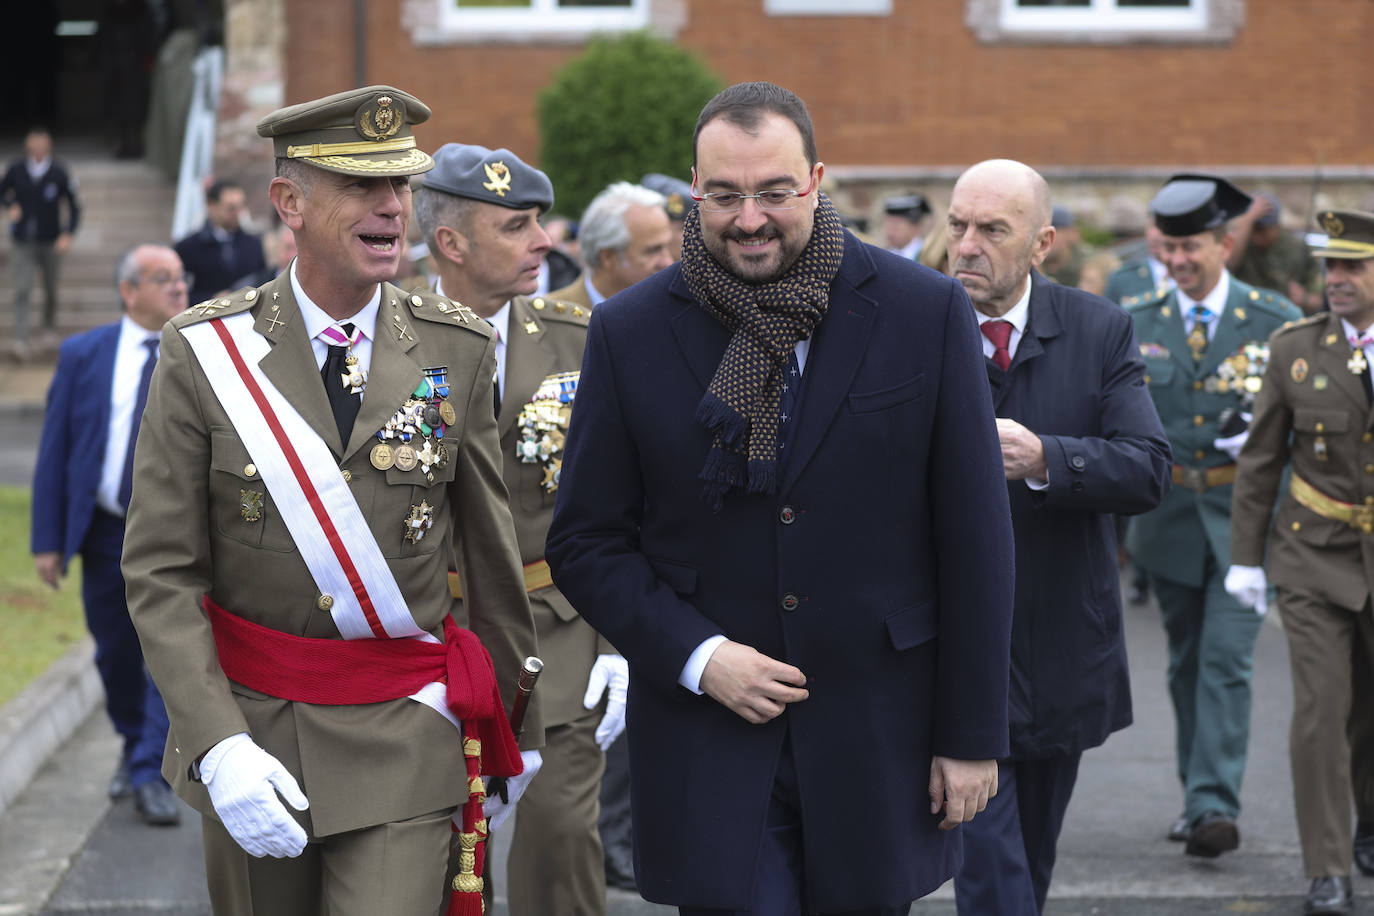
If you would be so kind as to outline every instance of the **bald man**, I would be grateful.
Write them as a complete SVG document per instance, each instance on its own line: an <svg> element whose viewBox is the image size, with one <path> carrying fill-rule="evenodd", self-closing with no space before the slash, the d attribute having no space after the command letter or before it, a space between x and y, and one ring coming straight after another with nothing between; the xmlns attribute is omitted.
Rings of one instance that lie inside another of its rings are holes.
<svg viewBox="0 0 1374 916"><path fill-rule="evenodd" d="M1113 514L1134 515L1155 508L1170 485L1170 447L1144 381L1144 368L1128 313L1106 299L1049 281L1036 270L1053 242L1050 189L1039 173L1013 160L993 160L970 167L956 183L948 212L949 260L977 313L1002 449L1016 545L1016 586L1009 703L1010 757L999 761L999 791L981 816L963 827L966 855L955 882L958 913L1024 916L1043 910L1054 862L1055 846L1083 752L1130 723L1132 716L1117 574Z"/></svg>

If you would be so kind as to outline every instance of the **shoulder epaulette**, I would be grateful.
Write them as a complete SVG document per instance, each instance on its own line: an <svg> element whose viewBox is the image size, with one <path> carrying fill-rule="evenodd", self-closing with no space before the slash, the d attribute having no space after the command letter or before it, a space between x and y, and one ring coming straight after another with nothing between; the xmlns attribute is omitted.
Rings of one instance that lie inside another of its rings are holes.
<svg viewBox="0 0 1374 916"><path fill-rule="evenodd" d="M577 324L585 326L589 322L592 310L580 304L541 297L534 297L529 300L530 307L538 313L542 319Z"/></svg>
<svg viewBox="0 0 1374 916"><path fill-rule="evenodd" d="M1138 311L1158 305L1167 297L1171 290L1169 286L1160 286L1152 290L1135 296L1125 297L1121 303L1122 307L1132 311Z"/></svg>
<svg viewBox="0 0 1374 916"><path fill-rule="evenodd" d="M1325 324L1329 317L1328 313L1323 312L1307 316L1300 319L1287 321L1272 333L1275 335L1282 335L1301 329Z"/></svg>
<svg viewBox="0 0 1374 916"><path fill-rule="evenodd" d="M190 307L176 319L176 326L184 327L210 319L224 317L248 310L253 307L260 294L260 289L252 287L246 287L235 292L207 299Z"/></svg>
<svg viewBox="0 0 1374 916"><path fill-rule="evenodd" d="M1296 311L1297 307L1283 295L1272 290L1251 287L1245 295L1250 306L1278 318L1287 318L1291 311Z"/></svg>
<svg viewBox="0 0 1374 916"><path fill-rule="evenodd" d="M490 325L479 317L468 307L457 301L428 290L410 292L388 285L384 290L385 304L397 307L404 306L414 318L438 323L463 327L482 336L488 336L492 333Z"/></svg>

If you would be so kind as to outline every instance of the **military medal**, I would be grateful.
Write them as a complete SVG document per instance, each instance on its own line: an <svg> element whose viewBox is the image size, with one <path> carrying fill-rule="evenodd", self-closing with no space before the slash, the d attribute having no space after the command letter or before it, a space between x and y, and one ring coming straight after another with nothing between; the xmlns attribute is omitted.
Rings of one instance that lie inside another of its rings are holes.
<svg viewBox="0 0 1374 916"><path fill-rule="evenodd" d="M353 352L353 348L362 335L362 328L354 328L352 335L346 335L336 326L332 326L322 331L319 336L330 342L331 346L346 346L348 350L345 360L345 371L340 374L341 383L350 395L362 394L366 383L366 373L362 370L358 359Z"/></svg>
<svg viewBox="0 0 1374 916"><path fill-rule="evenodd" d="M370 453L370 459L371 463L376 469L384 471L392 467L395 463L395 458L394 451L391 446L383 442L373 447Z"/></svg>
<svg viewBox="0 0 1374 916"><path fill-rule="evenodd" d="M1299 358L1293 362L1290 372L1292 380L1296 383L1300 384L1306 379L1308 372L1308 365L1305 359Z"/></svg>
<svg viewBox="0 0 1374 916"><path fill-rule="evenodd" d="M415 449L406 443L394 449L394 463L396 468L402 471L409 471L415 468L418 463L418 457Z"/></svg>
<svg viewBox="0 0 1374 916"><path fill-rule="evenodd" d="M543 477L540 485L549 494L556 492L559 484L563 446L580 375L579 371L552 374L543 380L529 402L522 408L517 425L520 435L515 444L515 455L522 463L543 465Z"/></svg>
<svg viewBox="0 0 1374 916"><path fill-rule="evenodd" d="M1364 353L1362 349L1356 349L1352 354L1346 365L1348 370L1353 374L1358 376L1365 372L1368 366Z"/></svg>
<svg viewBox="0 0 1374 916"><path fill-rule="evenodd" d="M1202 362L1208 342L1207 334L1200 320L1194 323L1192 331L1188 335L1187 342L1194 362Z"/></svg>
<svg viewBox="0 0 1374 916"><path fill-rule="evenodd" d="M405 531L404 540L410 543L418 543L433 525L433 508L424 499L419 505L413 505L409 514L404 521Z"/></svg>
<svg viewBox="0 0 1374 916"><path fill-rule="evenodd" d="M438 410L443 423L450 426L456 423L456 412L451 402L446 399L439 403Z"/></svg>
<svg viewBox="0 0 1374 916"><path fill-rule="evenodd" d="M1326 443L1323 436L1317 436L1314 442L1314 457L1316 461L1328 461L1328 452Z"/></svg>

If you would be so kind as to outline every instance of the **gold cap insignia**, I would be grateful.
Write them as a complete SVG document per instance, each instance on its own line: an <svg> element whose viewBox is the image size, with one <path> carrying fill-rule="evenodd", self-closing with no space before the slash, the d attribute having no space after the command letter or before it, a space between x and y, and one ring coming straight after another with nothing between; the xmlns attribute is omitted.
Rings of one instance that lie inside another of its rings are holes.
<svg viewBox="0 0 1374 916"><path fill-rule="evenodd" d="M1334 238L1338 238L1343 235L1345 227L1343 221L1332 212L1328 212L1322 215L1322 224L1328 235Z"/></svg>
<svg viewBox="0 0 1374 916"><path fill-rule="evenodd" d="M489 164L484 164L484 169L489 181L482 184L484 188L502 197L510 190L512 177L509 168L501 161Z"/></svg>
<svg viewBox="0 0 1374 916"><path fill-rule="evenodd" d="M665 205L665 209L669 216L675 219L683 218L686 208L685 202L681 194L676 192L668 195Z"/></svg>
<svg viewBox="0 0 1374 916"><path fill-rule="evenodd" d="M358 109L355 119L355 125L359 134L368 139L378 141L389 139L399 131L404 122L404 105L388 95L382 95L373 100L365 103Z"/></svg>

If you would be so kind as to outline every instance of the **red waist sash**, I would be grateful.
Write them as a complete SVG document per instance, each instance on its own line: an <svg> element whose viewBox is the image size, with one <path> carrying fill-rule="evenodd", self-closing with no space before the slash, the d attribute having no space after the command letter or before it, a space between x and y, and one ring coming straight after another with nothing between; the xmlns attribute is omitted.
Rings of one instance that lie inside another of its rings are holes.
<svg viewBox="0 0 1374 916"><path fill-rule="evenodd" d="M444 618L444 644L435 644L412 639L326 639L295 636L255 624L220 607L206 595L202 602L210 620L221 667L232 681L277 698L319 705L359 705L408 697L432 682L445 682L447 706L462 723L465 735L481 740L482 774L510 777L523 771L521 756L503 708L490 655L473 632L457 625L450 615Z"/></svg>

